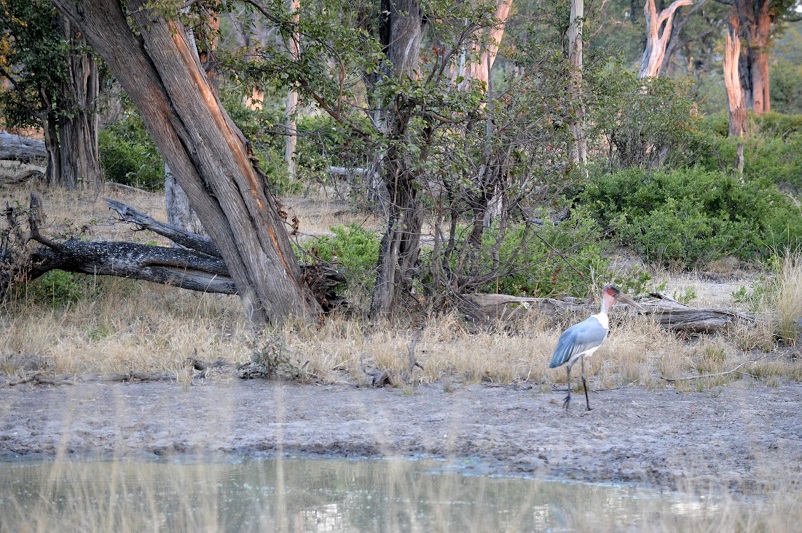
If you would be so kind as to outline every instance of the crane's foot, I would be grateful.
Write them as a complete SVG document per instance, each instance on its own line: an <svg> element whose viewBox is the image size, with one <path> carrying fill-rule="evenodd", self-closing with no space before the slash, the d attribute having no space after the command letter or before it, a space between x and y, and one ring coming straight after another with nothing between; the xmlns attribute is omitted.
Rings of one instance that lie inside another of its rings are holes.
<svg viewBox="0 0 802 533"><path fill-rule="evenodd" d="M563 408L567 410L569 409L569 407L571 399L570 391L569 389L569 393L564 400L563 404Z"/></svg>

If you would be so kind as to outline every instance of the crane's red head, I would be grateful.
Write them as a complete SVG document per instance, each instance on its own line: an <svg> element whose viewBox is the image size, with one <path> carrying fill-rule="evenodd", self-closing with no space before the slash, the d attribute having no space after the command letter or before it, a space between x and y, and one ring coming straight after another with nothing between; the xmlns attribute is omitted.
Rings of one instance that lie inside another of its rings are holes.
<svg viewBox="0 0 802 533"><path fill-rule="evenodd" d="M632 306L637 309L641 309L640 305L638 304L628 296L620 291L618 288L608 283L603 289L602 295L603 299L603 305L605 310L617 302L624 303Z"/></svg>
<svg viewBox="0 0 802 533"><path fill-rule="evenodd" d="M619 289L611 284L607 284L603 289L603 295L606 297L610 297L614 299L618 299L621 293Z"/></svg>

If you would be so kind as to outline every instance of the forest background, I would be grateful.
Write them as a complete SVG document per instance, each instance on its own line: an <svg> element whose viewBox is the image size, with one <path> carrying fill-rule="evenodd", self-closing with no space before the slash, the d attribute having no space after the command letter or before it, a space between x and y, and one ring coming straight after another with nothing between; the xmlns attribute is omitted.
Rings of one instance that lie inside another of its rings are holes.
<svg viewBox="0 0 802 533"><path fill-rule="evenodd" d="M247 274L278 261L257 261L214 277L230 281L217 291L243 297L248 323L281 325L287 317L301 316L314 325L321 310L372 320L393 317L413 325L464 308L465 295L478 292L528 296L592 296L607 281L637 295L654 289L654 272L753 268L763 273L755 290L740 289L732 298L753 312L770 315L766 336L745 335L744 349L796 343L796 308L778 315L782 268L796 268L802 223L799 209L802 45L795 2L663 4L550 2L519 4L433 2L398 4L325 1L308 4L194 2L184 7L168 2L129 2L122 11L136 44L159 67L153 29L162 23L196 50L195 66L241 137L268 199L335 193L347 208L351 222L313 232L278 203L264 226L279 231L302 270L287 267L290 290L274 300L274 278L257 279ZM190 202L166 207L169 221L199 234L206 224L229 271L233 269L228 251L205 201L221 197L199 163L202 187L193 187L182 166L173 180L150 113L157 107L120 89L124 70L111 70L83 39L95 39L80 15L63 6L65 17L49 2L3 1L5 89L1 97L6 127L41 130L49 157L43 180L46 198L56 188L94 193L110 182L176 197L174 181L185 187ZM36 228L22 237L19 223L30 211L17 196L9 195L4 241L4 293L9 319L24 321L39 304L59 311L108 291L102 282L69 272L97 272L98 266L63 256L66 243L87 242L100 235L67 215L44 238ZM337 270L337 297L308 292L313 284L300 272L323 265ZM184 120L193 113L168 86L165 92L176 116ZM232 241L262 243L259 232L246 234L231 228ZM148 232L139 244L164 249L161 239ZM755 40L759 21L770 23L765 43ZM106 338L115 328L103 325L93 335ZM157 92L142 75L143 94ZM189 206L198 210L201 225L191 219ZM747 122L732 126L748 107ZM769 74L758 74L765 55ZM168 264L187 275L187 264Z"/></svg>

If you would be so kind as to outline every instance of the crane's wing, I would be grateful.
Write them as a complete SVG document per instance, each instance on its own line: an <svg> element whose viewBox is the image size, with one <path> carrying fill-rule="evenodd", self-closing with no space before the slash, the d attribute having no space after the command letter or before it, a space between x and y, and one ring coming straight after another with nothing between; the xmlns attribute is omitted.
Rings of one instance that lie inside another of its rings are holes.
<svg viewBox="0 0 802 533"><path fill-rule="evenodd" d="M561 336L556 347L552 360L549 367L554 368L562 365L568 362L574 357L587 351L599 347L606 337L608 330L599 321L594 315L587 319L567 329Z"/></svg>

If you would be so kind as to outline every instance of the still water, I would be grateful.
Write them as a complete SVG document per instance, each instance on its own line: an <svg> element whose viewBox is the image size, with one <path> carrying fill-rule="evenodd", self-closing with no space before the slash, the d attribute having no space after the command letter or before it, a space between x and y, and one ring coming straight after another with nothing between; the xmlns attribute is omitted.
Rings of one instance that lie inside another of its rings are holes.
<svg viewBox="0 0 802 533"><path fill-rule="evenodd" d="M73 461L0 463L0 531L227 531L372 532L450 531L459 532L536 531L632 531L683 530L683 524L706 522L717 513L715 503L690 496L645 492L626 487L459 474L460 469L443 462L423 460L348 460L298 459L229 461L127 461L89 462Z"/></svg>

